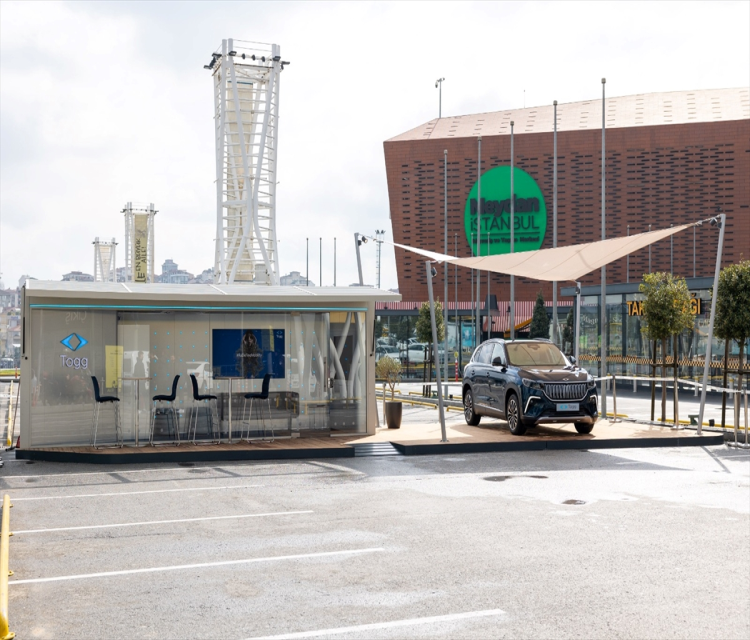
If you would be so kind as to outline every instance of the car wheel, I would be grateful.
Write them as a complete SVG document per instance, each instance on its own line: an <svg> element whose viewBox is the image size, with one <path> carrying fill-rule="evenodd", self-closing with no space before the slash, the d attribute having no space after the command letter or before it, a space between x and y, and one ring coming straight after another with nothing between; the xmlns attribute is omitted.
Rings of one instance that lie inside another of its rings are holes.
<svg viewBox="0 0 750 640"><path fill-rule="evenodd" d="M466 423L471 426L477 426L480 422L481 416L476 413L474 407L472 391L469 388L464 395L464 414Z"/></svg>
<svg viewBox="0 0 750 640"><path fill-rule="evenodd" d="M510 393L506 402L506 419L511 432L514 435L523 435L526 431L526 426L522 424L520 414L518 399L515 393Z"/></svg>
<svg viewBox="0 0 750 640"><path fill-rule="evenodd" d="M593 429L594 425L592 422L591 424L582 422L576 422L574 424L576 431L580 434L590 434Z"/></svg>

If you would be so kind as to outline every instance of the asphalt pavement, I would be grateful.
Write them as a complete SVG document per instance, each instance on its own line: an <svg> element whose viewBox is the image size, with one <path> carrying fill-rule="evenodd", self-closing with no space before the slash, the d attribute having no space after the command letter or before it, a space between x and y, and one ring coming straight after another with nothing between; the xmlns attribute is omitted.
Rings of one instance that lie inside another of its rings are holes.
<svg viewBox="0 0 750 640"><path fill-rule="evenodd" d="M391 638L600 638L747 638L750 634L750 452L721 447L638 449L611 451L552 451L416 457L391 456L325 461L103 467L17 461L6 453L0 488L12 496L10 559L10 627L21 638L247 638L272 637ZM413 418L431 411L415 408Z"/></svg>

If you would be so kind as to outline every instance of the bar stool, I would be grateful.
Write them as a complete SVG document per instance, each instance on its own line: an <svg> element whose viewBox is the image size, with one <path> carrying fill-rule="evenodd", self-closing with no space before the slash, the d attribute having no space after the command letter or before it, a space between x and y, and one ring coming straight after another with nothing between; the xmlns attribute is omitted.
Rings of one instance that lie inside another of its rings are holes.
<svg viewBox="0 0 750 640"><path fill-rule="evenodd" d="M161 402L169 404L170 413L166 413L168 426L170 431L173 429L175 433L176 445L180 445L179 419L174 404L176 399L177 385L180 378L179 374L174 377L171 394L167 395L159 395L153 396L150 420L150 437L149 444L154 447L155 418L157 409L157 403Z"/></svg>
<svg viewBox="0 0 750 640"><path fill-rule="evenodd" d="M198 422L198 412L199 406L197 403L204 402L207 413L207 420L210 420L212 434L215 438L217 432L214 426L214 413L218 413L217 404L218 400L217 396L209 394L200 394L197 380L194 374L190 374L192 386L194 404L193 411L195 414L195 422L193 430L192 444L196 444L196 438ZM187 434L189 439L190 425L188 425L188 430ZM211 406L211 401L214 401L214 407ZM207 435L208 433L208 424L207 426ZM218 423L218 414L217 421Z"/></svg>
<svg viewBox="0 0 750 640"><path fill-rule="evenodd" d="M97 378L92 375L91 378L93 386L95 403L92 419L92 429L90 439L90 443L93 448L97 448L96 445L100 408L102 404L108 403L112 403L114 411L116 438L118 447L123 447L123 441L120 423L119 404L120 398L113 396L102 396Z"/></svg>
<svg viewBox="0 0 750 640"><path fill-rule="evenodd" d="M249 421L245 420L246 412L247 400L250 399L250 413L252 418L253 403L255 399L262 400L266 400L269 412L269 423L271 419L271 412L269 396L269 390L272 374L268 373L264 375L261 393L250 393L244 394L245 401L243 407L243 424L247 424L247 432L248 438L243 438L241 433L241 440L243 439L248 440L250 433L250 425ZM265 419L264 421L261 411L261 418L263 425L263 438L267 437L266 436ZM272 423L271 428L272 436L271 441L274 441L275 437Z"/></svg>

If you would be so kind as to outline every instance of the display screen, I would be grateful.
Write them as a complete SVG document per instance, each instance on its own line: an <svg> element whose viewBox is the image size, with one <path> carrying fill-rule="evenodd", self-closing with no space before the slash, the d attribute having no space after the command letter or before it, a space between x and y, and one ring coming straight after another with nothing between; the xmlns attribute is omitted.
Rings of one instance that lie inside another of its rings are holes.
<svg viewBox="0 0 750 640"><path fill-rule="evenodd" d="M266 329L213 329L212 335L213 345L213 372L215 377L263 378L266 373L270 373L273 378L285 378L285 331Z"/></svg>

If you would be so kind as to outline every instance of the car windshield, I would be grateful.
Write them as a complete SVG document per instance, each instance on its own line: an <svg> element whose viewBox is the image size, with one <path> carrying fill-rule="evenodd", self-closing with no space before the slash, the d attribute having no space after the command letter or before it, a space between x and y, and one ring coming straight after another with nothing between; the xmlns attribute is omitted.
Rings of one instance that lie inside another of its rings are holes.
<svg viewBox="0 0 750 640"><path fill-rule="evenodd" d="M564 366L568 364L562 352L553 344L540 342L520 342L518 343L506 343L509 360L511 364L522 367L527 366Z"/></svg>

